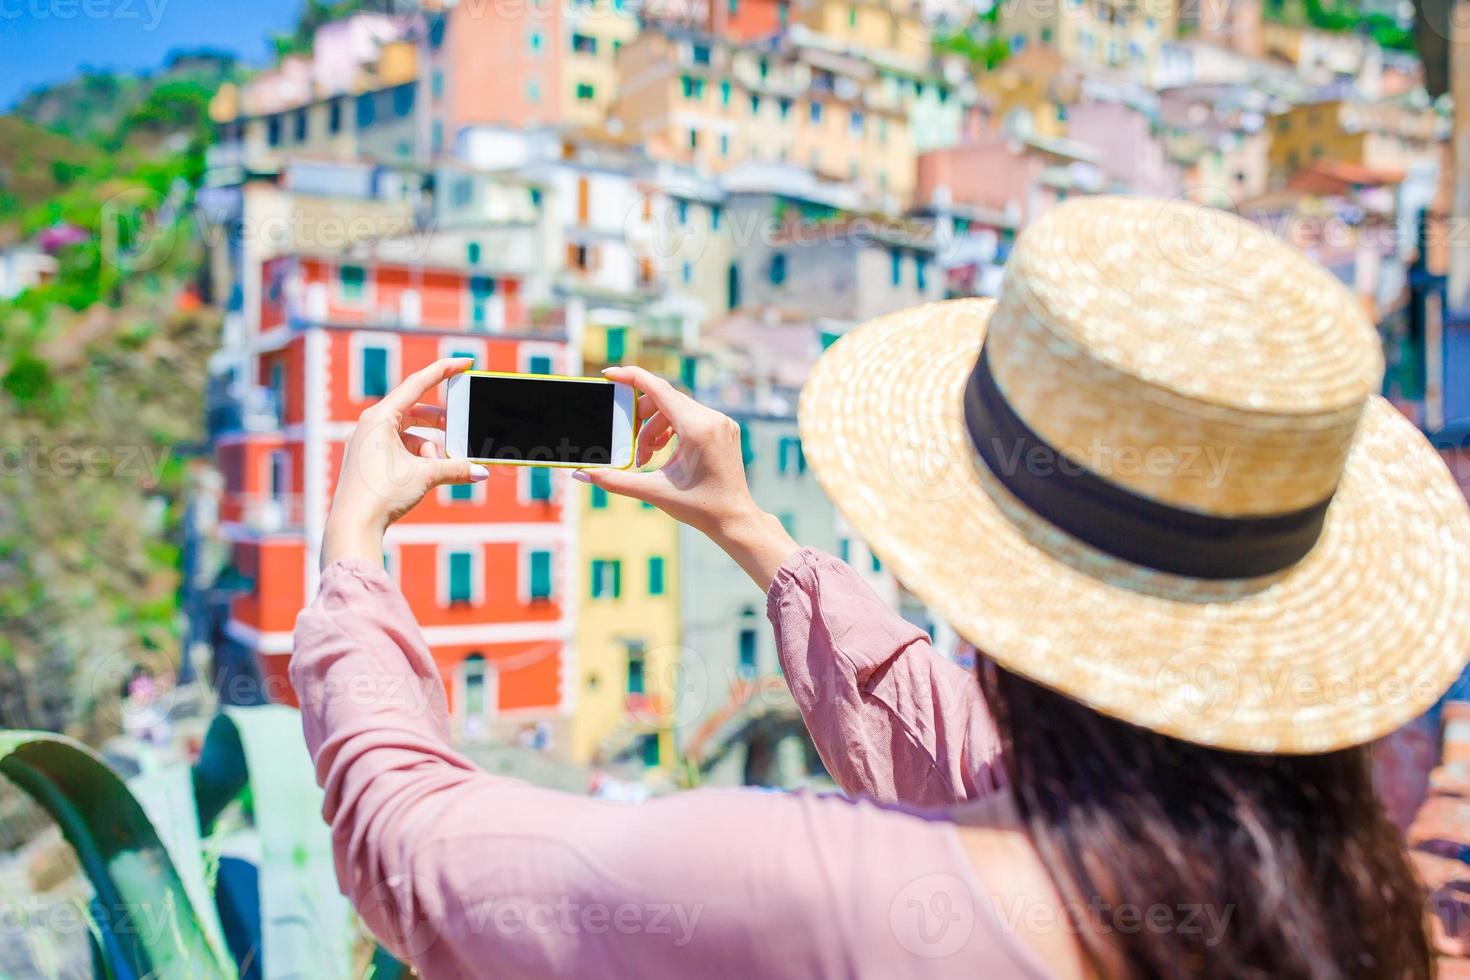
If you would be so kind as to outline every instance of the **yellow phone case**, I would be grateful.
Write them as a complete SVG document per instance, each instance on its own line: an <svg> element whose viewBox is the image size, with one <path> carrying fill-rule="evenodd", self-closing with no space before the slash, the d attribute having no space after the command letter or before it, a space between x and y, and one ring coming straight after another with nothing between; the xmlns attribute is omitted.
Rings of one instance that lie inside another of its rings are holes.
<svg viewBox="0 0 1470 980"><path fill-rule="evenodd" d="M464 371L462 375L540 380L553 380L585 382L589 381L613 385L618 383L600 376L571 376L473 370ZM468 457L472 461L489 465L498 465L528 467L541 466L550 468L579 469L585 468L583 464L551 462L538 462ZM633 387L634 396L630 455L627 463L617 467L597 467L624 470L632 468L637 456L637 439L640 423L638 416L638 404L642 393Z"/></svg>

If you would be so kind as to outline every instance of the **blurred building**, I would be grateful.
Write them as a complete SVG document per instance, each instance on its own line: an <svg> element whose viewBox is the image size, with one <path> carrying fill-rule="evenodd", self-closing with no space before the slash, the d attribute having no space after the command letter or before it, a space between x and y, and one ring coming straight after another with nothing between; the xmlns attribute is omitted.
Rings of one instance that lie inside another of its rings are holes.
<svg viewBox="0 0 1470 980"><path fill-rule="evenodd" d="M443 356L471 356L480 368L533 373L577 373L580 366L559 321L534 322L523 302L519 280L467 262L439 265L356 255L302 253L264 262L259 318L247 324L236 348L224 350L222 380L229 394L216 415L211 438L224 480L219 511L220 532L231 543L229 578L234 584L224 633L242 656L254 658L267 700L295 701L285 674L296 613L315 592L323 523L347 439L359 415L412 371ZM439 488L386 534L384 564L407 597L446 683L457 735L467 740L508 736L527 722L552 722L564 730L572 698L569 651L572 642L576 588L575 502L567 500L568 485L544 468L503 468L483 483Z"/></svg>

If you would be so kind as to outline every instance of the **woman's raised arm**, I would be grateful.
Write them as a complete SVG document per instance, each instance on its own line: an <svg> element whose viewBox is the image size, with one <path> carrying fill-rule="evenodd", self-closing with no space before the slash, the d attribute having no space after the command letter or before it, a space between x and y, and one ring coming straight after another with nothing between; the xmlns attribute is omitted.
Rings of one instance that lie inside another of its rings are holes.
<svg viewBox="0 0 1470 980"><path fill-rule="evenodd" d="M644 464L677 434L676 450L662 467L652 472L585 470L578 477L605 489L649 502L705 534L731 556L768 595L768 614L775 629L782 670L828 772L848 792L911 805L946 805L981 796L996 785L996 738L973 676L936 654L926 634L890 610L843 561L813 550L801 550L775 517L762 511L748 492L737 427L730 418L693 400L662 379L638 368L618 367L604 372L614 380L635 385L648 396L641 400L649 417L639 435L638 464Z"/></svg>

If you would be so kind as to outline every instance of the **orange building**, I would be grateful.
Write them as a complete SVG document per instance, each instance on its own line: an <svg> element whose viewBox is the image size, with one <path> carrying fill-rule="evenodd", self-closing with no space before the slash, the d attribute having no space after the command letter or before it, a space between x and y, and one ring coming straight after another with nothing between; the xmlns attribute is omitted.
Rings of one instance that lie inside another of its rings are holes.
<svg viewBox="0 0 1470 980"><path fill-rule="evenodd" d="M254 653L269 699L295 702L286 675L295 616L316 590L321 531L349 435L358 416L406 375L442 356L470 356L484 369L541 373L575 373L579 366L558 327L531 329L518 281L473 268L438 268L335 256L291 255L268 260L263 266L259 323L226 352L256 409L243 423L215 436L216 456L225 481L218 519L230 546L237 592L231 597L225 636ZM499 468L482 484L439 488L387 532L384 561L412 607L443 675L459 738L502 737L528 721L564 719L570 712L568 651L574 634L576 549L573 525L577 511L564 480L549 469Z"/></svg>
<svg viewBox="0 0 1470 980"><path fill-rule="evenodd" d="M711 33L734 42L743 42L765 38L786 29L791 19L791 0L709 0L709 29Z"/></svg>

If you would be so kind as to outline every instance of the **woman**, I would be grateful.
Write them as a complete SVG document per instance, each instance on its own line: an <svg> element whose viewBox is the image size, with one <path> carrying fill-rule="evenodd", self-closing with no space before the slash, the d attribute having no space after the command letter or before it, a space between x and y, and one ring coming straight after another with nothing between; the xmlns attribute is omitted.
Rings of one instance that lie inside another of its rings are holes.
<svg viewBox="0 0 1470 980"><path fill-rule="evenodd" d="M674 457L657 472L588 471L578 478L649 502L710 536L765 590L784 671L824 760L843 787L883 801L703 789L632 808L556 793L478 771L449 747L443 685L406 605L381 567L382 531L437 483L487 476L402 430L440 419L420 398L465 364L444 361L413 376L365 415L351 440L323 544L322 592L299 619L292 673L325 799L342 886L378 936L427 975L1146 977L1428 977L1419 891L1369 785L1364 745L1430 705L1462 668L1470 613L1457 595L1470 575L1470 513L1433 449L1373 393L1382 367L1375 334L1350 295L1322 270L1245 223L1184 205L1102 198L1057 207L1017 242L1000 300L937 304L866 324L823 355L802 397L801 430L811 466L846 517L907 585L981 651L978 687L876 599L840 561L797 546L746 490L736 425L634 367L607 372L648 394L638 462L677 436Z"/></svg>

